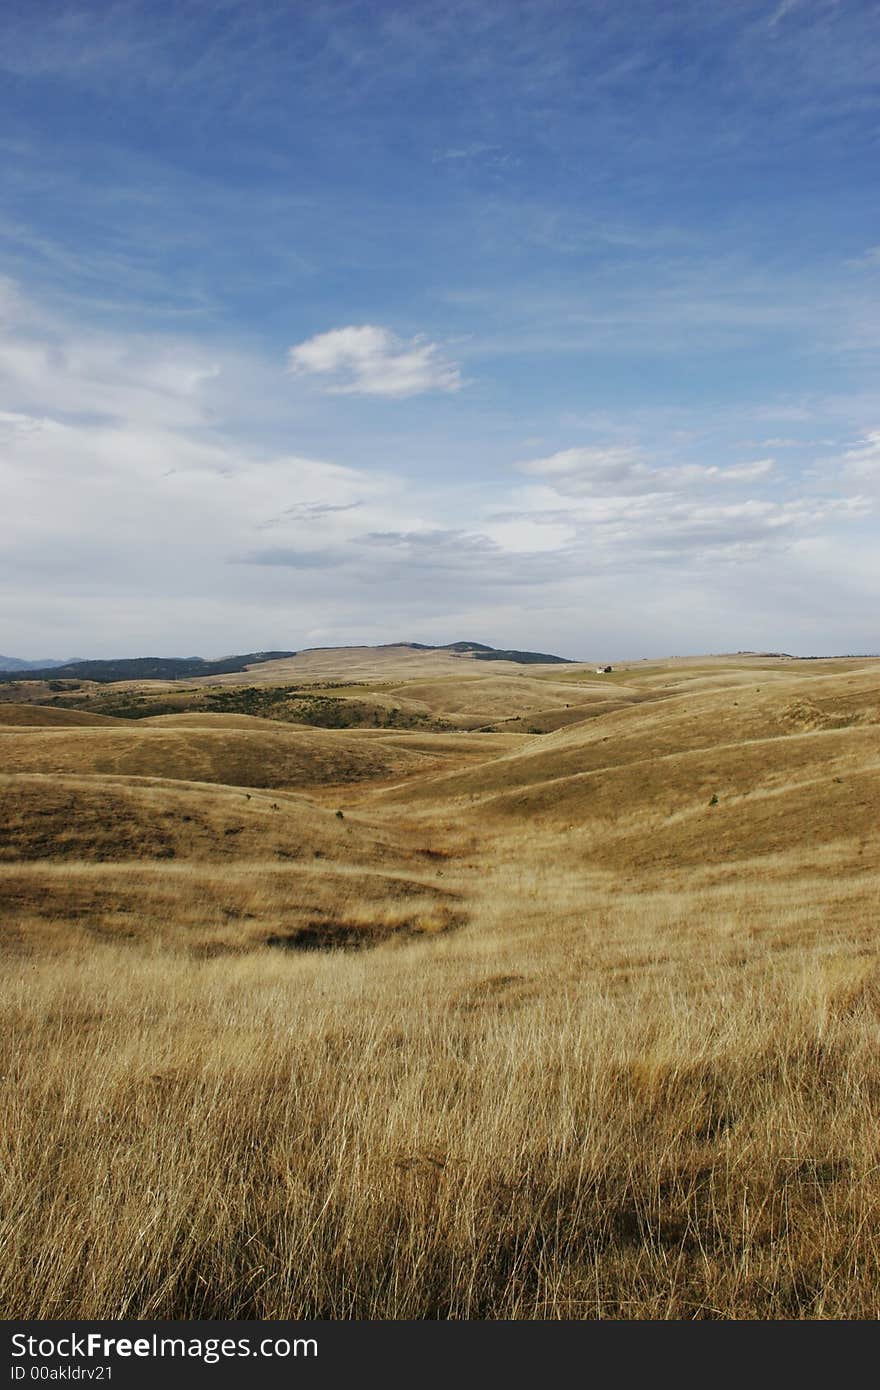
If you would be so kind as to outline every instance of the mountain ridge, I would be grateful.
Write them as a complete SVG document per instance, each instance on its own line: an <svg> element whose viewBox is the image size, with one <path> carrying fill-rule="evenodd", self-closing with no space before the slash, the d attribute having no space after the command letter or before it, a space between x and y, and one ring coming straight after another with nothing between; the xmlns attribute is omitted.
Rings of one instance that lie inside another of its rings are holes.
<svg viewBox="0 0 880 1390"><path fill-rule="evenodd" d="M13 657L0 654L0 672L13 671L48 670L79 661L81 658L71 658L61 659L47 658L35 660L31 660Z"/></svg>
<svg viewBox="0 0 880 1390"><path fill-rule="evenodd" d="M172 680L211 675L230 674L242 671L248 666L295 656L295 651L269 651L243 654L212 660L196 657L178 658L148 657L71 661L40 668L30 667L0 670L0 681L9 681L24 677L30 680L51 679L75 679L109 683L127 680Z"/></svg>

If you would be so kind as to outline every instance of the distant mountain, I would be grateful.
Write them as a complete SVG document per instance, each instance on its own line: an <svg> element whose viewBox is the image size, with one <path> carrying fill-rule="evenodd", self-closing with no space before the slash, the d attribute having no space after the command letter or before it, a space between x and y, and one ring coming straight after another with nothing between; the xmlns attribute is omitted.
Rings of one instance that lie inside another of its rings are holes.
<svg viewBox="0 0 880 1390"><path fill-rule="evenodd" d="M239 673L249 666L298 655L295 651L268 651L231 656L216 660L207 660L200 657L175 658L147 657L100 660L79 660L31 662L0 656L0 683L23 678L31 680L68 679L106 683L134 680L182 680L212 675ZM547 653L494 648L486 644L467 641L459 641L437 646L414 642L384 644L422 651L443 651L472 660L513 662L519 664L569 664L569 659Z"/></svg>
<svg viewBox="0 0 880 1390"><path fill-rule="evenodd" d="M39 669L43 670L50 669L66 664L74 659L50 659L28 660L6 656L0 654L0 672Z"/></svg>
<svg viewBox="0 0 880 1390"><path fill-rule="evenodd" d="M498 661L502 660L522 664L552 663L559 664L572 664L570 659L550 654L509 649L497 649L485 644L467 641L458 641L452 643L436 646L413 642L399 644L417 650L449 651L456 654L469 656L477 660Z"/></svg>
<svg viewBox="0 0 880 1390"><path fill-rule="evenodd" d="M40 667L20 666L11 669L0 666L0 682L15 679L26 672L28 679L74 679L108 683L119 681L156 679L165 680L189 679L193 677L240 672L248 666L297 655L292 651L268 651L232 656L211 662L200 657L180 658L147 657L112 660L93 660L47 663Z"/></svg>

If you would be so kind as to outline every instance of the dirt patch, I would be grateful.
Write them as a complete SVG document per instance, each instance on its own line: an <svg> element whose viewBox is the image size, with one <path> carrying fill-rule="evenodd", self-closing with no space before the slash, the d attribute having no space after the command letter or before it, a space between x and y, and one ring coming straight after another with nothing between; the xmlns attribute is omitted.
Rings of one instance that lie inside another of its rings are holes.
<svg viewBox="0 0 880 1390"><path fill-rule="evenodd" d="M435 913L431 918L399 921L394 923L365 923L335 919L312 920L302 926L274 933L265 938L265 945L277 949L308 952L341 950L354 951L376 946L393 939L412 939L445 933L462 925L463 919L449 913Z"/></svg>
<svg viewBox="0 0 880 1390"><path fill-rule="evenodd" d="M391 927L376 925L372 926L340 921L315 921L293 930L268 936L265 942L266 946L297 951L344 950L357 950L376 945L396 935L415 935L412 923L405 923Z"/></svg>

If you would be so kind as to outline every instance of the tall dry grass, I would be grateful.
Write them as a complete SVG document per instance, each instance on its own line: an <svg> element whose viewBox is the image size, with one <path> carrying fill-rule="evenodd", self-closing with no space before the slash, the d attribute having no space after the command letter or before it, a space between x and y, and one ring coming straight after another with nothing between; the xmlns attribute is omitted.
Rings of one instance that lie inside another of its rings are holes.
<svg viewBox="0 0 880 1390"><path fill-rule="evenodd" d="M875 1317L880 1311L878 1112L880 1105L880 989L875 916L880 880L780 875L719 885L695 881L661 893L620 893L605 875L564 869L520 836L496 843L494 866L456 884L470 895L471 925L443 936L356 953L304 954L266 950L201 961L164 943L73 945L62 954L24 953L4 960L0 1063L4 1112L0 1158L0 1303L4 1317L304 1318Z"/></svg>

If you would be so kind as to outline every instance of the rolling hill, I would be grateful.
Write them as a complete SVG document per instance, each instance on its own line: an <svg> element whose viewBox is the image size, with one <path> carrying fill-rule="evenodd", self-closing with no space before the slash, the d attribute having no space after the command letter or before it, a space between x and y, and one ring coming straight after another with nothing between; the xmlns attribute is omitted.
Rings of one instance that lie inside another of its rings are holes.
<svg viewBox="0 0 880 1390"><path fill-rule="evenodd" d="M0 1192L1 1306L21 1317L872 1317L879 1315L878 1179L880 960L875 911L880 892L880 663L865 658L813 661L759 654L624 663L606 676L583 664L510 660L407 645L308 651L180 681L89 682L66 694L23 680L0 705L0 970L5 1003L0 1072L13 1080ZM316 728L298 721L312 701L329 703L374 724ZM394 709L415 723L382 725Z"/></svg>
<svg viewBox="0 0 880 1390"><path fill-rule="evenodd" d="M77 660L38 662L26 662L20 659L0 657L0 682L16 680L26 673L28 680L72 680L108 683L139 681L172 681L240 673L250 668L299 656L295 651L269 651L251 653L211 660L199 657L145 657L96 660ZM415 643L390 644L376 651L405 649L425 652L448 652L455 656L484 661L504 661L516 664L569 664L566 658L536 652L503 650L477 643L461 641L436 647ZM317 652L344 653L347 648L307 648L302 656Z"/></svg>

